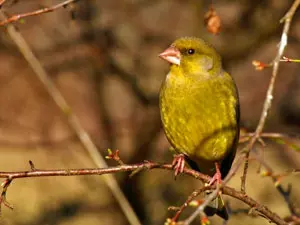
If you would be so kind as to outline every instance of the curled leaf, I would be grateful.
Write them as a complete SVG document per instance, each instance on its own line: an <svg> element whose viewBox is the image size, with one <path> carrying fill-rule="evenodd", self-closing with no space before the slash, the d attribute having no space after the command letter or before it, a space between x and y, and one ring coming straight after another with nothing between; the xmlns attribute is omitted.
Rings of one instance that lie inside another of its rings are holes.
<svg viewBox="0 0 300 225"><path fill-rule="evenodd" d="M220 32L221 28L221 20L219 16L217 14L215 9L211 6L209 10L205 15L204 21L207 29L210 33L214 34L218 34Z"/></svg>

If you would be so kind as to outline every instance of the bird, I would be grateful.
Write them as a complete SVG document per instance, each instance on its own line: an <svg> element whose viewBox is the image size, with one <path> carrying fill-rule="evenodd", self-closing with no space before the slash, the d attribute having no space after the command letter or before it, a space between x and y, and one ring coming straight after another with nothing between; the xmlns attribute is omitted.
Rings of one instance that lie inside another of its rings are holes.
<svg viewBox="0 0 300 225"><path fill-rule="evenodd" d="M211 176L209 186L217 182L221 183L229 172L235 156L239 138L240 111L238 91L232 76L223 69L221 57L212 45L199 38L193 37L183 37L177 39L164 51L158 56L170 64L170 69L162 83L159 96L159 106L162 123L165 134L175 154L174 159L172 164L175 170L175 176L184 170L185 162L193 169ZM216 214L226 220L228 219L228 213L221 196L219 196L205 208L205 213L209 216Z"/></svg>

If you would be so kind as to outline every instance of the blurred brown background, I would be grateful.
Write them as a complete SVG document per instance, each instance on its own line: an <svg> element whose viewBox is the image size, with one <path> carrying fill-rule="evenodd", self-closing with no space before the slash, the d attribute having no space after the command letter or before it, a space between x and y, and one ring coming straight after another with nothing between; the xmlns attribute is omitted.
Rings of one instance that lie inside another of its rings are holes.
<svg viewBox="0 0 300 225"><path fill-rule="evenodd" d="M294 1L262 0L223 0L213 1L214 7L222 21L221 33L215 36L205 30L204 17L212 1L204 0L82 0L71 6L35 17L26 18L24 22L16 25L68 102L84 127L92 137L102 155L106 154L106 148L120 149L121 157L128 164L149 160L160 162L171 162L172 157L161 127L158 106L158 94L160 85L168 70L168 65L156 56L178 37L191 35L201 37L214 45L222 56L225 69L235 77L240 94L242 125L250 131L255 129L261 112L271 70L255 71L251 63L254 59L269 62L274 58L283 26L278 22ZM0 171L29 170L28 160L32 160L38 169L52 169L94 167L93 163L68 125L64 115L57 107L7 34L2 26L0 40ZM107 224L121 225L129 224L101 178L97 176L79 177L57 177L22 179L13 182L8 191L8 199L15 207L14 211L3 208L0 224L25 225L56 225ZM168 206L178 206L184 202L189 194L202 184L188 177L182 176L175 181L172 172L155 170L141 173L130 179L126 174L117 174L118 181L143 224L161 224L175 213L167 210ZM295 63L283 63L280 68L272 109L265 130L277 132L300 132L300 88L299 65ZM290 215L288 208L269 178L263 178L256 173L259 164L252 161L247 186L248 194L283 217ZM297 152L268 141L264 152L264 158L277 173L282 172L289 168L299 168L300 157ZM30 11L61 2L52 0L37 0L15 1L6 1L3 10L9 15ZM285 55L291 58L300 58L300 13L297 12L293 21L287 49ZM251 217L242 213L231 216L230 224L261 224L269 224L267 220L260 217ZM300 204L299 191L300 182L298 176L288 176L282 184L292 183L294 204ZM247 205L227 197L233 210L247 209ZM230 186L240 189L240 173L231 181ZM222 224L221 220L213 218L212 224ZM182 218L190 214L192 210L186 210ZM111 166L117 163L108 162Z"/></svg>

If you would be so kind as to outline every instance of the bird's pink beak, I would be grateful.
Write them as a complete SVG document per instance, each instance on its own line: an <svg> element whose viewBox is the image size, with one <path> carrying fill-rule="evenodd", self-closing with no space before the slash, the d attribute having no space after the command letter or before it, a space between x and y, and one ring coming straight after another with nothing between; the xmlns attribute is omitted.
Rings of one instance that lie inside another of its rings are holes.
<svg viewBox="0 0 300 225"><path fill-rule="evenodd" d="M160 54L159 53L159 57L163 59L172 64L179 65L180 65L181 58L181 54L179 50L176 48L172 46L168 48L165 51Z"/></svg>

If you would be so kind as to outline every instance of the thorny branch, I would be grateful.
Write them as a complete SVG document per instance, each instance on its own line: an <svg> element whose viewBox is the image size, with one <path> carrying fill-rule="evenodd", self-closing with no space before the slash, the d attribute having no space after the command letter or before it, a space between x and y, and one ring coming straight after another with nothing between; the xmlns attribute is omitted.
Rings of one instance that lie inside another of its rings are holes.
<svg viewBox="0 0 300 225"><path fill-rule="evenodd" d="M280 61L283 55L285 47L286 47L288 38L288 34L290 27L291 22L295 12L300 4L300 0L295 0L292 6L281 20L280 22L284 22L283 32L282 33L280 43L278 49L277 54L273 62L273 66L272 75L269 84L264 104L260 119L257 127L254 134L247 145L244 149L246 155L246 159L244 165L244 169L243 174L241 178L241 191L245 194L246 190L245 186L249 162L249 156L252 149L256 141L259 139L264 127L268 113L271 107L272 103L274 88L275 83L278 72Z"/></svg>
<svg viewBox="0 0 300 225"><path fill-rule="evenodd" d="M138 170L162 169L169 170L173 170L172 165L170 164L160 164L147 161L143 163L128 165L122 165L114 167L106 168L84 169L53 170L34 170L14 172L0 172L0 178L7 178L4 182L2 193L2 198L6 196L6 192L9 185L14 179L25 178L39 177L58 176L67 176L90 175L101 175L114 173L121 172L128 172ZM288 224L275 213L271 211L265 206L259 203L250 197L239 191L227 186L220 186L218 190L216 185L209 187L216 192L215 195L221 190L223 194L231 196L242 201L260 213L266 218L270 221L282 225L286 225ZM190 176L195 178L204 182L209 182L210 177L194 170L185 168L183 173ZM189 224L187 219L183 224ZM211 198L214 196L210 194ZM208 199L208 201L212 199Z"/></svg>

